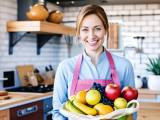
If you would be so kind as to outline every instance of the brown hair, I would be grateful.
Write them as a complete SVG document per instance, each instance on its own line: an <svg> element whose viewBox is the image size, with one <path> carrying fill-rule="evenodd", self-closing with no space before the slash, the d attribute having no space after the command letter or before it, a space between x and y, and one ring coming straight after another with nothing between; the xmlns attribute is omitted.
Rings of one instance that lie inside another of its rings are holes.
<svg viewBox="0 0 160 120"><path fill-rule="evenodd" d="M109 34L108 35L109 30L108 32L109 26L107 16L103 8L97 5L87 5L83 7L80 11L77 17L76 28L76 35L79 35L80 31L80 29L83 19L87 16L91 14L94 14L98 16L101 20L107 33L107 39Z"/></svg>

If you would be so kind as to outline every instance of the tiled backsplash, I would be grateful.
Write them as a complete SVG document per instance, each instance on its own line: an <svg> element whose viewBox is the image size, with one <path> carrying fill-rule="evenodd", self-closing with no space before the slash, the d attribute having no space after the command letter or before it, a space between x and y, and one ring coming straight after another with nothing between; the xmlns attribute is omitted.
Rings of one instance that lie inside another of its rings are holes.
<svg viewBox="0 0 160 120"><path fill-rule="evenodd" d="M103 6L107 13L109 18L109 22L114 22L118 21L120 25L121 33L120 40L121 44L120 49L129 46L136 46L137 42L133 37L137 35L144 35L145 39L143 45L143 49L145 54L142 55L142 64L140 64L139 59L139 54L135 55L126 55L127 58L131 60L134 66L136 71L144 72L145 64L143 63L147 62L147 57L155 57L160 55L160 4L152 4L148 5L144 4L142 5L109 5ZM36 40L35 35L28 35L15 46L13 51L13 55L8 55L8 34L6 30L6 22L10 20L17 20L17 4L16 0L4 0L0 5L0 62L0 71L5 70L15 70L15 65L33 64L37 67L44 69L44 65L45 66L50 64L56 67L60 61L68 57L68 54L66 42L62 36L60 44L55 44L53 39L48 42L41 50L41 55L36 55ZM80 7L72 7L68 8L63 9L65 17L64 16L64 21L75 21ZM49 9L60 9L48 3ZM76 23L71 24L74 26ZM2 81L0 85L1 86Z"/></svg>
<svg viewBox="0 0 160 120"><path fill-rule="evenodd" d="M120 49L124 49L126 47L137 47L138 43L136 39L133 39L134 36L145 36L145 38L143 42L143 52L145 53L140 56L139 52L138 54L133 51L125 51L125 56L132 62L135 69L135 72L138 73L145 74L145 63L148 62L148 57L156 57L160 55L160 4L143 4L139 5L134 4L136 5L108 5L102 6L105 10L108 16L109 22L118 22L120 25L120 41L119 41L121 44ZM78 13L79 8L75 7L71 7L71 8L64 8L65 16L64 20L75 21ZM140 58L141 56L142 60L140 62Z"/></svg>

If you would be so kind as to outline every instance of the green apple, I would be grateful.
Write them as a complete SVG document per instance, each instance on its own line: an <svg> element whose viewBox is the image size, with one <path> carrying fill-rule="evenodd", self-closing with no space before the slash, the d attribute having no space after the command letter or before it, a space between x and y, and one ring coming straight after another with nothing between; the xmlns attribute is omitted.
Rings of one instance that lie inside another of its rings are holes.
<svg viewBox="0 0 160 120"><path fill-rule="evenodd" d="M86 102L90 105L96 105L98 102L99 104L99 102L101 98L100 92L97 90L89 90L86 95Z"/></svg>
<svg viewBox="0 0 160 120"><path fill-rule="evenodd" d="M122 109L127 107L127 100L123 98L119 97L120 98L116 98L114 102L114 107L117 109Z"/></svg>

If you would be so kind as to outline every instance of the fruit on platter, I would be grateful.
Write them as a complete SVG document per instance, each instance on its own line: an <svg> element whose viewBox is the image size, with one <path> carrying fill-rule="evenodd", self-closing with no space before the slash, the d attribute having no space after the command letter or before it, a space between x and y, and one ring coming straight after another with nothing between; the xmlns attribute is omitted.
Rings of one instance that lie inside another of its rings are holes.
<svg viewBox="0 0 160 120"><path fill-rule="evenodd" d="M97 90L89 90L86 95L86 102L90 105L94 105L100 102L101 98L100 92Z"/></svg>
<svg viewBox="0 0 160 120"><path fill-rule="evenodd" d="M138 90L134 88L129 86L125 87L121 90L120 88L121 87L116 84L109 84L106 86L102 86L101 84L97 83L93 83L93 84L90 89L91 90L85 91L87 90L82 90L75 94L71 96L65 104L64 108L69 111L75 113L86 115L94 115L92 116L99 115L105 115L110 113L114 111L115 110L120 109L131 108L129 107L136 108L137 103L135 102L132 101L137 101L132 99L137 99L138 95ZM127 117L122 117L118 120L122 120L126 118Z"/></svg>
<svg viewBox="0 0 160 120"><path fill-rule="evenodd" d="M120 96L121 92L120 86L119 86L116 84L108 84L105 89L105 94L108 99L113 100L114 100Z"/></svg>
<svg viewBox="0 0 160 120"><path fill-rule="evenodd" d="M106 105L109 105L113 107L114 106L114 102L113 101L108 99L105 95L105 87L107 86L102 86L101 84L94 82L91 88L92 89L98 90L99 91L101 95L101 99L100 102Z"/></svg>
<svg viewBox="0 0 160 120"><path fill-rule="evenodd" d="M95 105L94 108L95 109L97 110L98 114L99 115L103 115L107 114L111 112L113 112L113 110L112 106L103 104L104 103L99 103Z"/></svg>
<svg viewBox="0 0 160 120"><path fill-rule="evenodd" d="M89 115L96 115L97 113L97 111L95 109L88 106L76 100L74 100L73 103L76 107L86 114Z"/></svg>
<svg viewBox="0 0 160 120"><path fill-rule="evenodd" d="M116 98L114 102L114 107L117 109L122 109L127 107L127 100L123 98L119 97L120 98Z"/></svg>
<svg viewBox="0 0 160 120"><path fill-rule="evenodd" d="M65 109L66 109L71 112L81 114L86 114L84 113L75 106L74 105L72 102L73 101L68 100L65 104Z"/></svg>
<svg viewBox="0 0 160 120"><path fill-rule="evenodd" d="M138 95L138 90L136 88L129 86L127 86L123 88L121 92L122 97L124 98L128 101L130 101L134 99L137 99Z"/></svg>
<svg viewBox="0 0 160 120"><path fill-rule="evenodd" d="M76 98L76 95L73 95L69 97L69 100L72 101Z"/></svg>
<svg viewBox="0 0 160 120"><path fill-rule="evenodd" d="M76 95L76 100L80 101L81 103L86 104L86 97L87 91L86 90L83 90L79 91Z"/></svg>

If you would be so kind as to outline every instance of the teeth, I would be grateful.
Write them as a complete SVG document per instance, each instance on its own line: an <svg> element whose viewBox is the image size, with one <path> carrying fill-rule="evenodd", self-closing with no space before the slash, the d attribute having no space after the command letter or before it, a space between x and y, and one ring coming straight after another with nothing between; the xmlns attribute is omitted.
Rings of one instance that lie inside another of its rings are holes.
<svg viewBox="0 0 160 120"><path fill-rule="evenodd" d="M98 41L90 41L87 43L94 44Z"/></svg>

